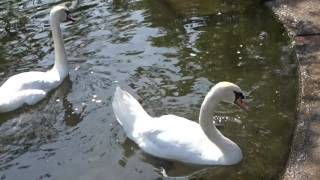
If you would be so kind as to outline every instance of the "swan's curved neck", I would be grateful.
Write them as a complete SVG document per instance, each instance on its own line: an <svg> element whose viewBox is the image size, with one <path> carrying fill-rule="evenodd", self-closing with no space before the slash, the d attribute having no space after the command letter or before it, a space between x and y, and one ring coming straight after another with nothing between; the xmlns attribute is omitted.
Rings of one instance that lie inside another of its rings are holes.
<svg viewBox="0 0 320 180"><path fill-rule="evenodd" d="M52 30L52 35L54 44L55 56L55 63L52 69L53 70L58 71L60 76L62 76L62 78L66 76L68 71L66 59L66 54L64 46L64 44L60 27L60 23L59 19L54 15L56 14L52 14L50 18L50 22Z"/></svg>
<svg viewBox="0 0 320 180"><path fill-rule="evenodd" d="M240 149L237 144L236 144L222 134L216 127L213 121L213 117L214 113L213 111L216 106L220 103L221 99L218 92L211 90L205 98L201 106L199 118L199 123L204 132L209 139L220 149L223 154L224 158L224 161L236 161L235 157L242 158L242 153Z"/></svg>

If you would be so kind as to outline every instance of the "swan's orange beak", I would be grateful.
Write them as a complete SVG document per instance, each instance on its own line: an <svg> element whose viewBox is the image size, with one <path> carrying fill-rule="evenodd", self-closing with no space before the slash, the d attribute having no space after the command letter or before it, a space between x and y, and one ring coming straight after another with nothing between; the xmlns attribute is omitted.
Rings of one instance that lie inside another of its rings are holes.
<svg viewBox="0 0 320 180"><path fill-rule="evenodd" d="M238 98L235 102L236 106L237 105L242 109L247 112L249 111L249 107L247 103L245 101L244 102L242 98Z"/></svg>

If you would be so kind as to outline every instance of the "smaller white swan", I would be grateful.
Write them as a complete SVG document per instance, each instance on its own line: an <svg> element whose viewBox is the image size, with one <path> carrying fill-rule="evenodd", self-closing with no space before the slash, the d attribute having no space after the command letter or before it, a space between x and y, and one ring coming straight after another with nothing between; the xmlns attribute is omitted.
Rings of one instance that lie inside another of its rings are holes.
<svg viewBox="0 0 320 180"><path fill-rule="evenodd" d="M25 104L32 105L38 102L45 97L48 92L53 89L60 85L65 78L68 74L68 69L66 59L66 55L63 41L60 26L61 21L75 21L71 16L69 11L66 7L58 5L52 8L50 12L50 22L52 30L52 34L54 43L55 57L55 63L52 69L46 72L40 72L34 71L21 73L13 76L3 83L3 84L0 88L0 112L5 112L12 111L20 107Z"/></svg>
<svg viewBox="0 0 320 180"><path fill-rule="evenodd" d="M192 164L211 165L230 165L235 164L241 161L243 156L239 146L221 134L219 130L215 126L213 120L213 109L217 106L219 102L223 101L236 104L245 110L249 108L243 100L244 96L240 88L235 84L227 82L220 82L211 89L206 96L201 106L199 118L199 124L184 118L173 115L166 115L159 117L152 117L147 114L143 108L133 96L117 87L114 96L112 104L117 121L121 124L128 137L136 143L141 149L147 153L157 157L179 161Z"/></svg>

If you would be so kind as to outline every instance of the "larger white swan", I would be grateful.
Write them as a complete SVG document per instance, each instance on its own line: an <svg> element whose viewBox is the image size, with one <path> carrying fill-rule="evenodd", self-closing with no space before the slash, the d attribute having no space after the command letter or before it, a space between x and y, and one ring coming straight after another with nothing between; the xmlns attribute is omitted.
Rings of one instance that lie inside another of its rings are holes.
<svg viewBox="0 0 320 180"><path fill-rule="evenodd" d="M34 71L21 73L13 76L3 83L3 84L0 88L0 112L5 112L12 111L20 107L25 104L32 105L38 102L45 97L48 92L53 89L60 85L65 78L68 74L68 69L66 59L66 54L60 27L60 23L63 21L75 21L70 15L69 11L66 7L58 5L52 8L50 12L50 22L52 30L52 35L54 43L55 57L55 62L53 68L46 72L40 72Z"/></svg>
<svg viewBox="0 0 320 180"><path fill-rule="evenodd" d="M213 121L213 109L222 101L236 104L248 111L248 107L243 100L244 96L240 88L235 84L227 82L220 82L211 89L206 96L201 106L199 118L199 124L184 118L173 115L166 115L159 117L152 117L147 114L143 108L133 96L117 87L114 96L112 104L114 113L118 122L121 124L128 137L136 143L145 152L157 157L179 161L192 164L213 165L230 165L235 164L241 161L243 156L241 150L238 145L226 137L222 135L216 127Z"/></svg>

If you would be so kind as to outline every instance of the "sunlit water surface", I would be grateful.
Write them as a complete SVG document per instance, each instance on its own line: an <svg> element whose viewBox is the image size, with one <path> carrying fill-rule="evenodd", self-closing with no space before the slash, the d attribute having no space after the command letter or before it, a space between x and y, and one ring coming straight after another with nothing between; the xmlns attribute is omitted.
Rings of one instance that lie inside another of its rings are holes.
<svg viewBox="0 0 320 180"><path fill-rule="evenodd" d="M295 59L286 34L269 10L256 0L140 0L136 1L106 0L80 0L67 3L73 7L73 14L77 19L76 23L62 25L70 72L70 76L44 100L32 107L25 107L17 111L0 115L0 180L31 179L102 179L115 180L168 179L159 174L159 169L164 168L168 176L181 176L177 179L277 179L286 162L295 118L297 77ZM219 129L242 148L245 157L241 163L231 166L194 166L160 159L147 155L125 136L124 132L113 116L111 101L115 86L120 85L135 95L150 114L154 116L171 113L197 121L201 102L209 88L219 81L229 81L237 83L247 93L251 111L246 113L233 106L225 104L218 109L214 119L220 124ZM14 74L31 70L45 71L53 65L54 53L48 19L49 9L62 1L9 0L0 2L0 79L1 83Z"/></svg>

